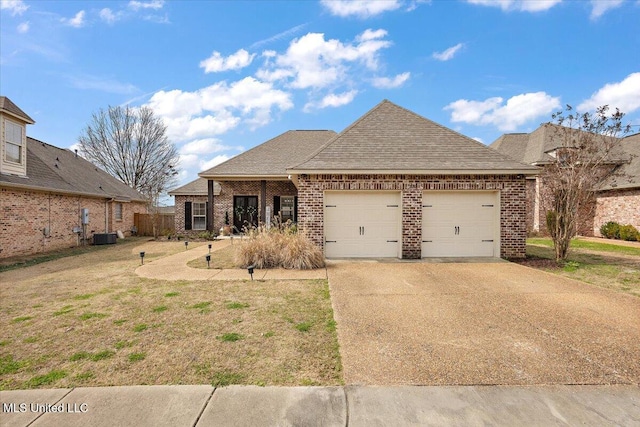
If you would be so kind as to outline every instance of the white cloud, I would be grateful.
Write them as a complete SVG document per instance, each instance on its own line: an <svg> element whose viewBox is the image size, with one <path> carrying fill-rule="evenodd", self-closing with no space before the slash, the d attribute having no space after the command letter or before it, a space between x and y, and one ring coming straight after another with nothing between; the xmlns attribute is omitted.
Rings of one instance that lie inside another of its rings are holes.
<svg viewBox="0 0 640 427"><path fill-rule="evenodd" d="M143 20L159 24L170 24L171 22L168 16L169 15L165 13L164 15L147 15L143 16Z"/></svg>
<svg viewBox="0 0 640 427"><path fill-rule="evenodd" d="M323 33L310 33L292 41L284 54L268 57L264 67L257 72L257 77L268 81L289 80L289 84L292 88L301 89L311 88L316 89L325 88L346 80L349 73L354 65L360 64L370 71L378 69L379 51L390 46L391 42L383 39L387 34L386 30L374 30L368 29L361 34L357 36L354 43L344 43L335 39L326 40Z"/></svg>
<svg viewBox="0 0 640 427"><path fill-rule="evenodd" d="M21 15L30 7L21 0L0 0L0 9L5 10L9 10L12 16Z"/></svg>
<svg viewBox="0 0 640 427"><path fill-rule="evenodd" d="M207 170L213 167L230 159L232 157L222 154L224 155L218 155L207 161L204 161L201 165L200 170Z"/></svg>
<svg viewBox="0 0 640 427"><path fill-rule="evenodd" d="M314 109L323 109L329 107L335 108L341 106L351 103L357 94L357 90L353 90L338 94L330 94L326 95L323 99L316 103L310 102L305 105L304 110L306 113Z"/></svg>
<svg viewBox="0 0 640 427"><path fill-rule="evenodd" d="M582 102L577 108L582 111L589 110L595 110L598 106L608 105L612 109L618 108L625 113L630 113L640 109L640 71L629 75L620 82L606 84L596 92L588 99Z"/></svg>
<svg viewBox="0 0 640 427"><path fill-rule="evenodd" d="M395 10L401 7L402 2L398 0L321 0L321 4L333 15L343 17L355 16L361 18L365 18L377 15L389 11Z"/></svg>
<svg viewBox="0 0 640 427"><path fill-rule="evenodd" d="M185 92L178 90L156 92L151 98L147 104L156 114L164 119L170 139L177 141L182 141L198 138L202 139L225 133L242 123L246 124L253 128L270 123L272 111L276 109L284 111L294 107L290 94L273 87L272 83L262 82L252 77L247 77L241 80L228 84L225 80L193 92Z"/></svg>
<svg viewBox="0 0 640 427"><path fill-rule="evenodd" d="M547 116L560 107L560 99L549 95L544 92L519 94L512 97L503 105L503 98L499 97L490 98L484 101L471 101L462 99L451 103L444 108L451 111L451 121L467 123L477 125L493 125L502 131L513 131L519 126L539 117Z"/></svg>
<svg viewBox="0 0 640 427"><path fill-rule="evenodd" d="M198 139L190 142L184 145L180 148L181 153L188 154L198 154L200 155L213 153L226 150L230 148L221 144L220 140L213 138L206 138L204 139Z"/></svg>
<svg viewBox="0 0 640 427"><path fill-rule="evenodd" d="M625 0L592 0L590 1L592 8L590 16L591 20L596 20L605 13L610 10L619 7Z"/></svg>
<svg viewBox="0 0 640 427"><path fill-rule="evenodd" d="M300 31L306 27L308 23L304 23L293 27L289 29L275 35L256 42L251 45L250 48L253 49L272 43L272 42L281 40L288 37L292 36Z"/></svg>
<svg viewBox="0 0 640 427"><path fill-rule="evenodd" d="M249 54L245 49L240 49L235 53L225 58L219 53L221 52L214 51L210 57L200 62L200 68L205 68L205 73L218 72L229 70L236 70L249 66L256 54Z"/></svg>
<svg viewBox="0 0 640 427"><path fill-rule="evenodd" d="M113 79L96 76L86 75L76 75L68 77L73 87L80 89L91 90L96 90L108 93L123 94L132 94L138 92L139 90L135 85L128 83L123 83Z"/></svg>
<svg viewBox="0 0 640 427"><path fill-rule="evenodd" d="M23 34L28 32L30 28L30 24L27 20L26 22L20 23L17 27L17 29L18 33Z"/></svg>
<svg viewBox="0 0 640 427"><path fill-rule="evenodd" d="M99 13L100 18L104 21L109 24L113 24L122 17L122 13L121 12L115 13L109 8L103 8Z"/></svg>
<svg viewBox="0 0 640 427"><path fill-rule="evenodd" d="M158 10L164 7L164 0L153 0L145 2L143 1L132 0L128 3L128 7L135 11L142 9L149 9Z"/></svg>
<svg viewBox="0 0 640 427"><path fill-rule="evenodd" d="M396 75L394 78L384 77L377 77L372 80L372 85L377 88L385 89L396 88L402 86L410 77L410 72L407 72Z"/></svg>
<svg viewBox="0 0 640 427"><path fill-rule="evenodd" d="M473 137L472 139L483 144L484 144L484 142L482 138L478 137Z"/></svg>
<svg viewBox="0 0 640 427"><path fill-rule="evenodd" d="M62 22L66 25L76 28L80 28L84 26L85 24L85 16L86 14L84 10L80 10L73 18L62 18L61 21Z"/></svg>
<svg viewBox="0 0 640 427"><path fill-rule="evenodd" d="M221 163L222 163L230 158L230 156L224 154L218 155L208 160L204 159L200 156L196 154L180 154L180 166L183 172L185 172L185 178L187 174L188 175L187 171L194 172L198 172L206 170Z"/></svg>
<svg viewBox="0 0 640 427"><path fill-rule="evenodd" d="M454 58L455 54L465 45L463 43L459 43L449 48L442 52L434 52L432 55L433 58L438 60L441 61L447 61Z"/></svg>
<svg viewBox="0 0 640 427"><path fill-rule="evenodd" d="M484 6L497 7L505 11L541 12L550 9L561 2L563 0L467 0L468 3Z"/></svg>

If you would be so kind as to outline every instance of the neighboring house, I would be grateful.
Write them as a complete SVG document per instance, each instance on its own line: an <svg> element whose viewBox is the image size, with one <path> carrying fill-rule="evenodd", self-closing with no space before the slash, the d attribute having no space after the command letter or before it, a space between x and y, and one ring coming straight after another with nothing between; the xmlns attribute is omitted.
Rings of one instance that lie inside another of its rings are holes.
<svg viewBox="0 0 640 427"><path fill-rule="evenodd" d="M324 252L326 257L390 257L401 258L478 256L511 258L525 256L526 222L525 176L537 174L538 168L518 162L456 132L385 100L337 135L331 131L290 131L198 175L209 181L207 200L214 213L207 222L209 230L218 229L223 225L225 212L229 212L236 226L257 221L277 213L295 221ZM220 183L220 195L214 194L214 180Z"/></svg>
<svg viewBox="0 0 640 427"><path fill-rule="evenodd" d="M207 230L207 225L209 216L208 201L208 181L202 178L198 178L185 185L168 192L169 195L175 197L175 204L174 208L175 220L175 230L176 234L194 235ZM216 196L220 195L221 188L219 183L214 182L213 195Z"/></svg>
<svg viewBox="0 0 640 427"><path fill-rule="evenodd" d="M162 215L174 215L175 213L175 206L159 206L155 208L157 212L158 213ZM206 187L206 182L205 185Z"/></svg>
<svg viewBox="0 0 640 427"><path fill-rule="evenodd" d="M146 204L142 195L71 151L53 146L26 136L26 125L35 123L31 118L6 97L2 96L0 100L0 133L1 137L0 164L0 258L38 253L82 244L82 239L90 239L94 233L107 233L119 230L126 232L132 229L134 213L146 213ZM82 209L88 209L88 224L82 224Z"/></svg>
<svg viewBox="0 0 640 427"><path fill-rule="evenodd" d="M613 221L623 224L630 224L640 229L640 133L623 138L612 154L610 161L603 165L602 172L605 177L601 185L597 190L595 206L585 206L581 209L577 232L581 235L592 236L600 236L599 228L606 222ZM492 143L490 147L520 162L542 167L555 161L554 154L563 144L558 139L557 125L545 124L530 133L505 134ZM527 181L527 232L547 234L546 209L541 199L544 184L541 177L530 176Z"/></svg>

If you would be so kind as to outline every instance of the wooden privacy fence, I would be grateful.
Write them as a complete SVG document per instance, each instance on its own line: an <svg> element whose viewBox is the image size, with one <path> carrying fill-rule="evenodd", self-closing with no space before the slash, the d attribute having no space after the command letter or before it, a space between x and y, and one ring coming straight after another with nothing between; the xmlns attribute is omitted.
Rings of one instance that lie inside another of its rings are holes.
<svg viewBox="0 0 640 427"><path fill-rule="evenodd" d="M157 231L159 235L168 230L173 234L175 231L175 215L171 214L146 214L134 213L134 224L137 229L137 234L141 236L154 236L153 221L155 216L157 219L156 223Z"/></svg>

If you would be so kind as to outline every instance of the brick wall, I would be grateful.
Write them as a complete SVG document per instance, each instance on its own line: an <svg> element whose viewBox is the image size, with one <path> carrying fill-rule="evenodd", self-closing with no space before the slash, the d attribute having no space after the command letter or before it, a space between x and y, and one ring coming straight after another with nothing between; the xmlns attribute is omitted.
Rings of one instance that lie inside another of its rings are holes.
<svg viewBox="0 0 640 427"><path fill-rule="evenodd" d="M1 187L0 192L0 258L22 255L28 255L79 245L78 235L72 232L74 227L80 226L80 210L88 207L90 222L86 230L89 238L94 233L105 233L105 206L111 217L112 204L104 199L91 198ZM133 212L146 212L146 206L142 203L123 203L123 220L114 225L108 224L107 231L128 230L133 226ZM48 236L42 231L48 229Z"/></svg>
<svg viewBox="0 0 640 427"><path fill-rule="evenodd" d="M221 190L219 195L214 196L213 219L213 227L217 233L225 224L225 212L228 212L230 225L233 225L234 217L233 196L257 196L259 210L261 205L261 181L219 181L221 186ZM290 181L266 181L266 206L270 207L273 216L273 207L274 196L294 196L298 194L295 185ZM207 196L175 196L176 216L175 222L176 232L182 234L189 235L201 233L200 231L190 232L184 230L184 204L186 201L197 202L205 202L208 200Z"/></svg>
<svg viewBox="0 0 640 427"><path fill-rule="evenodd" d="M459 176L379 175L300 175L299 180L299 225L317 245L323 246L323 195L325 190L352 190L356 191L379 190L394 190L402 192L402 258L415 259L421 257L422 205L422 193L426 190L459 191L482 190L500 190L501 258L519 258L525 256L526 242L526 200L525 179L509 175Z"/></svg>
<svg viewBox="0 0 640 427"><path fill-rule="evenodd" d="M534 231L534 222L535 206L536 184L536 179L526 179L526 227L527 233L530 233Z"/></svg>
<svg viewBox="0 0 640 427"><path fill-rule="evenodd" d="M599 229L604 224L610 221L616 222L622 225L632 224L636 229L640 230L640 189L624 189L620 190L614 190L601 193L597 196L593 227L594 235L601 236Z"/></svg>

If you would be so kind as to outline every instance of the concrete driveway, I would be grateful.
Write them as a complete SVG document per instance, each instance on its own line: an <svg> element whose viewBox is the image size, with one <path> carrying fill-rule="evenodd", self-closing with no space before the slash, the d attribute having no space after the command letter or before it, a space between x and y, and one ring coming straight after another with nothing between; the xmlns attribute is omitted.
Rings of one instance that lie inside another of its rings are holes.
<svg viewBox="0 0 640 427"><path fill-rule="evenodd" d="M490 263L357 262L333 261L327 269L346 384L391 385L477 385L490 384L513 385L575 384L640 384L640 298L613 292L508 262Z"/></svg>

